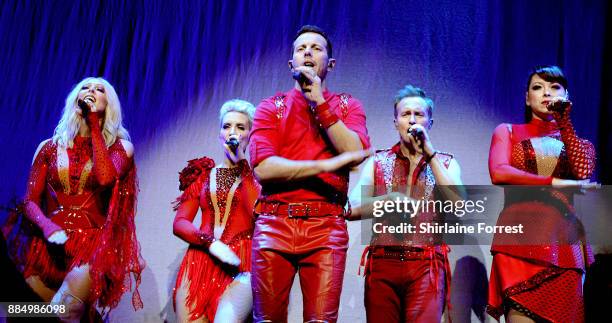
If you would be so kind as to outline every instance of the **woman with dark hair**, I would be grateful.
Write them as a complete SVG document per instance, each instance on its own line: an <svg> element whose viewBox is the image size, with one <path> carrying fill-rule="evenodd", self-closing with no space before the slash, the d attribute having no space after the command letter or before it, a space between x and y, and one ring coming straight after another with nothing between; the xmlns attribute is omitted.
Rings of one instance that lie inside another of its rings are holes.
<svg viewBox="0 0 612 323"><path fill-rule="evenodd" d="M529 190L530 194L524 194L528 188L506 188L505 208L498 220L498 225L524 224L524 234L496 234L492 246L493 261L489 286L489 301L488 312L497 319L504 314L508 322L580 322L584 321L582 281L586 266L592 262L591 250L586 243L580 221L576 218L572 202L574 190L595 187L589 180L595 168L595 149L589 141L577 137L570 119L571 103L568 99L567 80L558 66L544 66L536 69L529 75L526 96L526 124L501 124L494 130L489 157L489 170L493 184L508 185L532 185L547 186L551 189Z"/></svg>
<svg viewBox="0 0 612 323"><path fill-rule="evenodd" d="M117 306L123 293L131 287L130 272L134 274L137 288L144 264L139 254L139 247L136 239L134 221L137 189L136 172L133 157L134 148L130 142L127 130L123 127L120 102L114 88L105 79L89 77L83 80L74 87L66 99L63 114L52 138L42 142L35 153L24 201L19 209L26 220L9 232L9 227L3 227L7 240L13 242L11 253L31 288L45 301L57 305L63 305L66 311L58 316L64 322L79 322L87 306L93 316L97 307L108 310ZM133 296L133 306L141 309L142 304L136 287Z"/></svg>
<svg viewBox="0 0 612 323"><path fill-rule="evenodd" d="M240 322L246 320L251 312L252 298L250 277L251 261L251 240L254 226L253 207L260 189L245 158L245 151L248 144L248 136L252 125L255 108L251 103L236 99L225 102L220 111L220 122L219 141L225 152L225 160L217 166L212 159L205 157L189 161L188 166L180 172L180 190L185 192L177 199L175 207L174 234L190 244L179 270L174 293L175 308L179 322ZM200 208L202 211L202 220L199 228L192 223Z"/></svg>

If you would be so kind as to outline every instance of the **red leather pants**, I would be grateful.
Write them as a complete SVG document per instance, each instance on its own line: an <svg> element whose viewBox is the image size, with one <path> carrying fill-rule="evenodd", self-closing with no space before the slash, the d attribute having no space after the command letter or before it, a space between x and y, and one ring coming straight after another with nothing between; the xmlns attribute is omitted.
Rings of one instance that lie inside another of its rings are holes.
<svg viewBox="0 0 612 323"><path fill-rule="evenodd" d="M445 273L443 261L439 259L433 260L439 262L437 266L431 266L432 259L408 260L377 258L371 258L366 276L364 301L366 309L367 322L380 322L384 323L401 322L440 322L443 313L445 302ZM438 273L430 272L436 268ZM438 282L436 287L435 279Z"/></svg>
<svg viewBox="0 0 612 323"><path fill-rule="evenodd" d="M252 269L252 277L254 322L286 322L289 296L295 274L299 273L300 282L303 296L303 318L305 322L336 322L345 267L346 253L348 246L348 235L345 220L340 216L293 218L262 214L257 219L253 236Z"/></svg>

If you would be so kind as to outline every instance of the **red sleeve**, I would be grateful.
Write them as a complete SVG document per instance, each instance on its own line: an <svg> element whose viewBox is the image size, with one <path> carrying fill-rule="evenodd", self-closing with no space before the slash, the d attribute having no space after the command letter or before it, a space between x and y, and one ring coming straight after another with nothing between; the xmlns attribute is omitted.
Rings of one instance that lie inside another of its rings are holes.
<svg viewBox="0 0 612 323"><path fill-rule="evenodd" d="M370 148L370 142L366 125L366 118L361 102L358 100L350 97L349 102L349 106L348 113L346 117L343 121L346 126L351 130L355 132L359 137L362 144L363 149L367 149Z"/></svg>
<svg viewBox="0 0 612 323"><path fill-rule="evenodd" d="M507 124L500 124L494 131L491 143L489 158L489 169L491 180L493 184L526 185L551 185L552 181L552 177L543 176L527 172L511 166L511 161L512 143L510 138L511 134Z"/></svg>
<svg viewBox="0 0 612 323"><path fill-rule="evenodd" d="M267 99L260 103L256 110L253 123L253 128L250 134L249 149L252 168L255 167L261 162L269 157L278 155L278 125L279 121L276 114L277 109L272 99Z"/></svg>
<svg viewBox="0 0 612 323"><path fill-rule="evenodd" d="M202 244L201 237L201 232L192 223L194 218L198 211L199 205L199 201L193 200L189 200L182 203L181 204L178 209L174 220L173 227L174 234L185 241L189 243L198 245Z"/></svg>
<svg viewBox="0 0 612 323"><path fill-rule="evenodd" d="M116 180L125 176L130 168L131 167L132 159L127 157L124 149L111 149L107 148L99 123L99 116L93 112L88 115L88 124L90 125L91 131L93 151L93 171L100 185L104 186L114 184ZM120 139L116 138L119 142L120 145Z"/></svg>
<svg viewBox="0 0 612 323"><path fill-rule="evenodd" d="M212 241L212 237L206 235L193 225L193 221L199 209L199 200L203 185L203 176L200 176L197 180L192 183L177 200L178 204L176 208L177 212L174 219L173 228L174 234L185 241L191 244L204 246L208 247Z"/></svg>
<svg viewBox="0 0 612 323"><path fill-rule="evenodd" d="M91 289L92 294L97 298L96 307L113 309L117 306L123 294L133 288L132 303L135 310L143 307L138 288L141 281L141 273L146 265L140 254L140 247L136 236L135 217L138 188L138 182L136 174L136 167L132 166L126 175L114 185L108 208L106 221L98 238L99 243L93 255L90 263ZM130 272L133 276L134 280L130 279Z"/></svg>
<svg viewBox="0 0 612 323"><path fill-rule="evenodd" d="M115 144L108 149L108 154L110 158L111 163L117 174L119 178L124 178L132 167L133 161L133 157L128 157L125 149L120 139L117 139Z"/></svg>
<svg viewBox="0 0 612 323"><path fill-rule="evenodd" d="M581 180L590 178L594 171L595 167L595 150L593 144L587 140L578 138L569 117L565 118L558 122L560 127L561 139L564 144L572 171L572 175L577 179Z"/></svg>
<svg viewBox="0 0 612 323"><path fill-rule="evenodd" d="M49 166L48 162L50 154L55 152L54 146L50 140L46 143L45 143L36 156L33 164L31 168L27 185L26 192L24 199L24 212L26 217L40 228L43 233L45 238L47 238L55 232L61 230L62 228L50 220L43 212L40 207L43 193L46 187L46 179Z"/></svg>
<svg viewBox="0 0 612 323"><path fill-rule="evenodd" d="M241 177L243 178L241 185L243 188L241 191L241 200L243 201L242 206L245 207L244 213L253 215L253 208L255 204L261 190L261 187L257 181L256 181L251 168L246 160L240 160L241 173Z"/></svg>

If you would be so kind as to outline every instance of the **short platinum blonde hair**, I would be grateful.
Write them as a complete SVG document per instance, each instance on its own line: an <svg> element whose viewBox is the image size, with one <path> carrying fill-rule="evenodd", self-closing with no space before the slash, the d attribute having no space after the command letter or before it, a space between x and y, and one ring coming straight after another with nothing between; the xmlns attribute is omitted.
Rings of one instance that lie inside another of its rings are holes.
<svg viewBox="0 0 612 323"><path fill-rule="evenodd" d="M247 116L249 124L249 129L253 128L252 127L254 117L255 109L254 105L247 101L239 99L234 99L227 101L222 105L220 109L219 114L220 127L222 127L223 119L226 114L230 112L237 112L245 114Z"/></svg>
<svg viewBox="0 0 612 323"><path fill-rule="evenodd" d="M84 85L92 83L103 85L108 103L105 112L102 133L107 147L112 145L118 139L130 140L129 134L122 124L122 119L121 106L116 92L113 86L106 80L102 78L91 77L87 77L74 86L66 98L62 116L56 128L52 139L54 143L64 147L71 148L73 145L73 141L82 126L86 126L85 119L77 113L77 104L78 94Z"/></svg>

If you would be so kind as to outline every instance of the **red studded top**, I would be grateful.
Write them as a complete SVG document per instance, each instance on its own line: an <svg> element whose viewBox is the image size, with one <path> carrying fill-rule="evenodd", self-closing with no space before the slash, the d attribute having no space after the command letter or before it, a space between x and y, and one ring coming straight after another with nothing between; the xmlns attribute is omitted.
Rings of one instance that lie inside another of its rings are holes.
<svg viewBox="0 0 612 323"><path fill-rule="evenodd" d="M519 125L501 124L495 129L492 140L489 157L489 170L493 184L524 185L550 185L553 177L568 179L588 179L592 174L595 168L595 150L592 144L587 140L578 138L568 117L558 122L550 122L534 119L529 123Z"/></svg>

